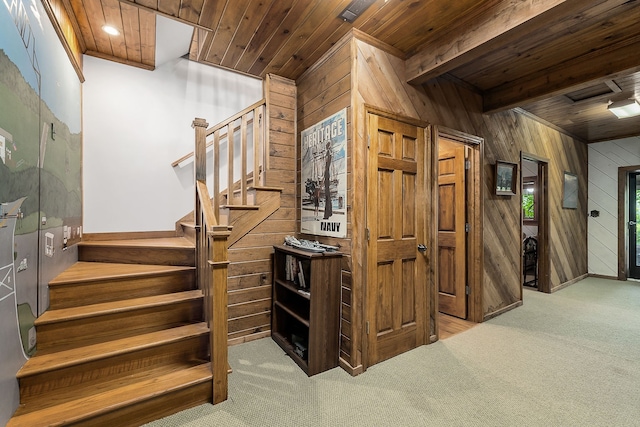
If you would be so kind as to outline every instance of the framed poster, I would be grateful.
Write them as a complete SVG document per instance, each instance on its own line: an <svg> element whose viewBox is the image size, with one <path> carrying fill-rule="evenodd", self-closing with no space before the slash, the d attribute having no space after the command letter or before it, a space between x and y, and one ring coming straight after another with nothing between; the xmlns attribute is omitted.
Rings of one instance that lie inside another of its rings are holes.
<svg viewBox="0 0 640 427"><path fill-rule="evenodd" d="M346 136L347 130L346 108L302 131L301 136L301 233L342 238L347 237L347 155Z"/></svg>

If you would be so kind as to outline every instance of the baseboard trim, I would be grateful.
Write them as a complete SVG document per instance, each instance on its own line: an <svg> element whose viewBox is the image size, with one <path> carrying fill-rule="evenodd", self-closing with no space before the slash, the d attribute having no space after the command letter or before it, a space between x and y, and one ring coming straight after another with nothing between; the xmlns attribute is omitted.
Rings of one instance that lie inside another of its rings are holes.
<svg viewBox="0 0 640 427"><path fill-rule="evenodd" d="M573 279L563 283L555 287L552 287L550 293L553 293L560 290L565 288L589 276L586 272L585 274L579 276Z"/></svg>
<svg viewBox="0 0 640 427"><path fill-rule="evenodd" d="M142 239L155 238L165 238L176 237L177 235L175 229L170 231L159 231L137 232L119 232L97 233L84 233L82 237L82 241L97 241L120 240Z"/></svg>
<svg viewBox="0 0 640 427"><path fill-rule="evenodd" d="M339 359L339 366L348 373L352 376L356 376L364 372L364 370L363 365L359 365L356 367L350 366L352 365L341 357Z"/></svg>
<svg viewBox="0 0 640 427"><path fill-rule="evenodd" d="M617 276L612 276L596 274L588 274L588 277L611 280L621 281L625 281L627 279L622 279Z"/></svg>
<svg viewBox="0 0 640 427"><path fill-rule="evenodd" d="M522 306L523 302L521 301L517 301L507 306L495 311L494 312L485 314L483 318L483 322L489 320L515 308Z"/></svg>
<svg viewBox="0 0 640 427"><path fill-rule="evenodd" d="M243 336L241 337L235 338L228 340L228 346L232 346L264 338L271 336L271 330L261 332Z"/></svg>

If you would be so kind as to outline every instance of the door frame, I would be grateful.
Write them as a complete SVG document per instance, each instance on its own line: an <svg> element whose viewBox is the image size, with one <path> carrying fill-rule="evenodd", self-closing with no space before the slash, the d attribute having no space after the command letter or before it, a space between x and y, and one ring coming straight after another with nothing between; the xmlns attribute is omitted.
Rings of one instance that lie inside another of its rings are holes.
<svg viewBox="0 0 640 427"><path fill-rule="evenodd" d="M633 166L618 167L618 276L618 280L626 281L628 277L628 238L626 226L628 219L628 181L629 173L633 172L640 171L640 164Z"/></svg>
<svg viewBox="0 0 640 427"><path fill-rule="evenodd" d="M527 160L538 164L538 181L539 185L538 214L538 292L551 293L550 276L549 243L549 227L550 223L549 194L549 159L541 157L521 151L520 160L520 169L522 172L522 161ZM523 259L520 255L520 301L523 300L524 287L523 286ZM522 203L520 198L520 236L522 236L523 224ZM520 245L520 254L523 254L523 243L521 238ZM522 193L522 176L520 179L520 196Z"/></svg>
<svg viewBox="0 0 640 427"><path fill-rule="evenodd" d="M468 172L466 186L466 212L471 231L467 235L467 281L470 291L467 297L467 320L476 323L481 323L484 319L483 295L484 259L483 233L484 205L483 165L484 159L484 138L441 126L431 125L431 131L427 133L431 140L427 140L429 146L433 148L431 155L431 189L433 202L431 214L433 219L430 229L430 233L433 237L431 243L431 260L437 260L437 242L438 206L437 200L438 188L438 181L437 177L438 165L439 138L442 137L465 145L470 148L469 153L470 168ZM432 318L436 320L431 342L436 341L439 335L438 308L438 270L437 263L431 261L430 265L431 281Z"/></svg>

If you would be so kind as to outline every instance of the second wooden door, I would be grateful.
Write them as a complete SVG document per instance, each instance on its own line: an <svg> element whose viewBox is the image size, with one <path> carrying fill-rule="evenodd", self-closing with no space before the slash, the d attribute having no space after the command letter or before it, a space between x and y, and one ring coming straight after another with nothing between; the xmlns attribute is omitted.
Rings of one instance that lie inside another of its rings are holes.
<svg viewBox="0 0 640 427"><path fill-rule="evenodd" d="M466 284L467 267L466 262L466 229L465 155L467 147L463 144L440 138L438 144L438 249L437 253L438 271L438 307L441 312L465 319L467 315Z"/></svg>

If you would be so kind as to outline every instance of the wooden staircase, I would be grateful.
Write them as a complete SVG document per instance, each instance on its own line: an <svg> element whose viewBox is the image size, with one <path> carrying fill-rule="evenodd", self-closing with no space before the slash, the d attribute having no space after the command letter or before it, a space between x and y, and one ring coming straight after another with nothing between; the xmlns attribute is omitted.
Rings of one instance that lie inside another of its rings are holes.
<svg viewBox="0 0 640 427"><path fill-rule="evenodd" d="M176 238L86 242L79 245L79 262L50 282L50 309L36 320L38 351L18 372L21 404L7 426L53 426L64 425L95 426L108 425L127 426L138 425L196 405L212 401L212 372L209 360L209 327L203 321L203 293L195 288L194 246L186 238Z"/></svg>
<svg viewBox="0 0 640 427"><path fill-rule="evenodd" d="M36 322L37 352L17 373L20 389L20 405L7 426L136 426L203 403L217 403L227 399L229 366L227 360L228 330L228 249L253 233L281 207L282 188L266 187L270 155L268 129L280 141L280 127L286 120L275 110L278 121L272 128L266 126L267 106L265 98L208 130L204 119L194 119L196 146L194 152L173 163L174 167L194 155L196 209L176 224L178 238L86 241L79 244L79 261L49 283L50 307ZM221 190L219 147L223 137L228 143L228 182L234 183L233 137L238 129L240 133L241 180L231 185L231 192ZM212 146L215 153L213 199L206 185L206 146ZM253 125L253 165L247 165L247 128ZM295 92L288 81L288 95L275 97L289 109L295 104ZM281 161L279 167L291 172L294 168L292 157L285 167ZM294 198L291 194L286 207L291 210ZM276 241L266 240L261 245L273 245ZM281 244L281 236L274 233L277 242Z"/></svg>

